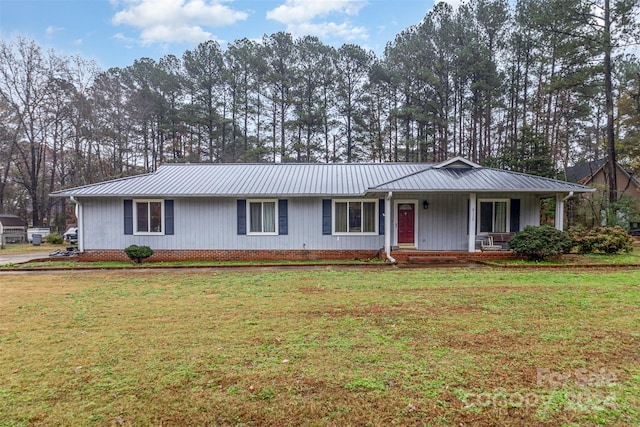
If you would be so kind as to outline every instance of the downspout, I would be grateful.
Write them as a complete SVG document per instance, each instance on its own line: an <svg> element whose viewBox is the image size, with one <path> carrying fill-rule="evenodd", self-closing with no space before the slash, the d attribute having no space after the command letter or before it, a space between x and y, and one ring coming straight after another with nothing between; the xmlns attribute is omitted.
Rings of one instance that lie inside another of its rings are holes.
<svg viewBox="0 0 640 427"><path fill-rule="evenodd" d="M574 195L574 191L570 191L566 197L560 199L560 195L556 195L556 211L555 226L558 231L563 231L564 221L564 202Z"/></svg>
<svg viewBox="0 0 640 427"><path fill-rule="evenodd" d="M568 195L564 198L563 197L562 202L566 202L566 200L567 200L571 197L573 197L574 193L573 191L570 191Z"/></svg>
<svg viewBox="0 0 640 427"><path fill-rule="evenodd" d="M84 248L83 239L83 218L82 220L83 213L82 206L80 202L71 195L70 200L75 203L75 213L77 221L77 227L78 249L79 252L83 252Z"/></svg>
<svg viewBox="0 0 640 427"><path fill-rule="evenodd" d="M390 190L385 198L385 212L384 216L385 224L385 253L387 258L389 262L395 264L396 260L391 256L391 235L392 231L391 224L391 199L393 194Z"/></svg>

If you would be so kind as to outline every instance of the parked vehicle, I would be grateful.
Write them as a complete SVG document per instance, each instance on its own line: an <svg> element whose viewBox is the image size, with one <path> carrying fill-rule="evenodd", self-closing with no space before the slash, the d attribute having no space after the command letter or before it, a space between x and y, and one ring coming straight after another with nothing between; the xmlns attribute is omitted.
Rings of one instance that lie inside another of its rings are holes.
<svg viewBox="0 0 640 427"><path fill-rule="evenodd" d="M77 227L70 227L63 235L64 240L71 243L76 243L78 239L77 232Z"/></svg>

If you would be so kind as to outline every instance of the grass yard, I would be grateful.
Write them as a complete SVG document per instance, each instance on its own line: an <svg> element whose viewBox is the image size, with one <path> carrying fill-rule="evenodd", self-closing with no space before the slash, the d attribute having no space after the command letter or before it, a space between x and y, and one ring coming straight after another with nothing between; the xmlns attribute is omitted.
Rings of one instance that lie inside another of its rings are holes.
<svg viewBox="0 0 640 427"><path fill-rule="evenodd" d="M508 271L489 269L394 269L231 272L121 272L0 274L0 426L47 425L267 426L314 425L555 426L640 425L640 271L609 268L599 271Z"/></svg>
<svg viewBox="0 0 640 427"><path fill-rule="evenodd" d="M4 248L0 249L0 255L27 254L31 253L48 252L52 252L60 249L64 249L69 245L65 244L53 244L44 242L40 245L34 245L26 243L10 243L6 244Z"/></svg>

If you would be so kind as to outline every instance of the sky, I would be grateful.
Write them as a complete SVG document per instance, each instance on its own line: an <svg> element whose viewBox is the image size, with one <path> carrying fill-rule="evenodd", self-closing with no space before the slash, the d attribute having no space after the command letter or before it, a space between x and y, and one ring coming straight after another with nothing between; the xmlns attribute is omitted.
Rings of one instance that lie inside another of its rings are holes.
<svg viewBox="0 0 640 427"><path fill-rule="evenodd" d="M76 55L95 61L103 69L129 66L136 59L146 57L157 60L166 55L171 54L181 57L186 50L193 50L199 43L209 40L217 40L224 51L229 43L244 38L256 40L279 31L289 32L295 37L310 35L316 36L326 44L338 47L345 43L353 43L372 50L379 56L383 53L385 45L403 30L420 22L433 6L433 0L0 0L0 34L5 41L21 36L34 40L45 49L54 49L59 55Z"/></svg>

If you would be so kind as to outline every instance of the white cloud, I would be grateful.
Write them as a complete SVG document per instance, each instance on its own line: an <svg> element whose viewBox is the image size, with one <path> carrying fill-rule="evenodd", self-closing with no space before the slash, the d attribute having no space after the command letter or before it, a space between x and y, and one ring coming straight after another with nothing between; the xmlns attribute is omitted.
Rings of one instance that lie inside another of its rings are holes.
<svg viewBox="0 0 640 427"><path fill-rule="evenodd" d="M63 29L63 28L50 25L45 29L45 33L47 37L51 37L56 33L64 30Z"/></svg>
<svg viewBox="0 0 640 427"><path fill-rule="evenodd" d="M281 5L274 9L267 12L267 18L283 23L288 24L307 22L312 20L317 17L324 17L332 13L337 13L349 15L356 15L365 4L364 0L327 0L323 1L317 0L286 0L285 4Z"/></svg>
<svg viewBox="0 0 640 427"><path fill-rule="evenodd" d="M365 6L366 0L286 0L285 3L267 12L267 18L285 24L288 32L295 36L313 35L323 38L331 37L349 40L364 39L368 37L367 30L363 27L354 27L348 20L340 23L330 20L321 20L330 16L355 16ZM315 22L319 17L322 22Z"/></svg>
<svg viewBox="0 0 640 427"><path fill-rule="evenodd" d="M73 42L73 44L78 46L83 45L84 41L81 37L80 39L75 39Z"/></svg>
<svg viewBox="0 0 640 427"><path fill-rule="evenodd" d="M114 15L112 22L117 25L129 25L141 30L141 39L144 44L180 42L199 42L212 38L211 32L205 31L204 27L220 27L233 24L247 18L247 13L234 10L222 3L222 0L125 0L123 9Z"/></svg>

